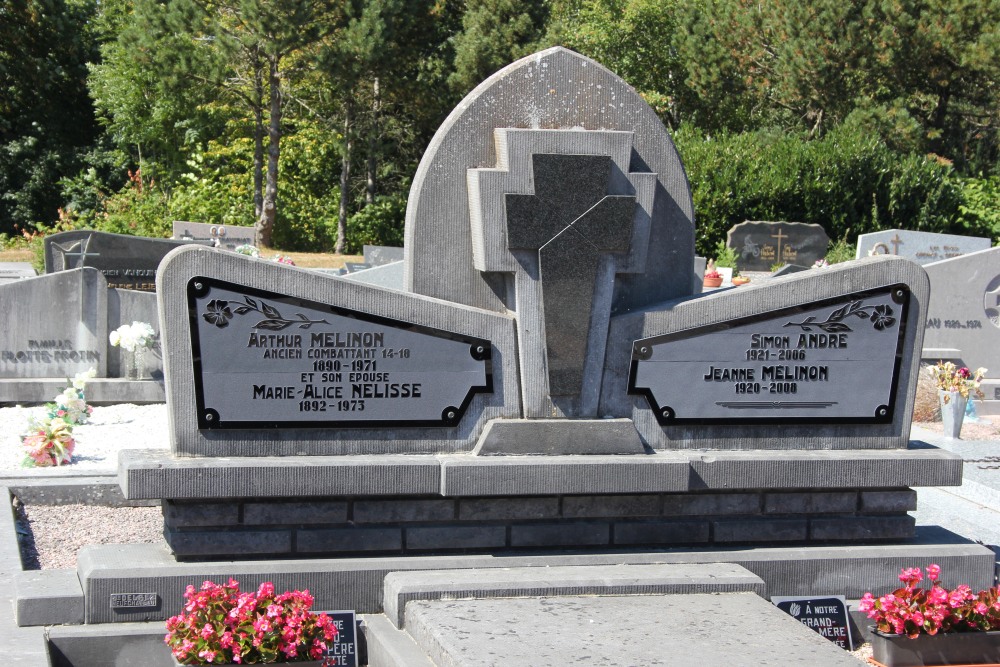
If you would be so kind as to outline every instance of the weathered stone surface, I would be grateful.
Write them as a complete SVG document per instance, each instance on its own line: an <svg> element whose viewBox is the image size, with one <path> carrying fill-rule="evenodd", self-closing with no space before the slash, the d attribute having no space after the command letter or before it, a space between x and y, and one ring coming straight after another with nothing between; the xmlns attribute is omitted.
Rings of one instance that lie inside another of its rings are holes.
<svg viewBox="0 0 1000 667"><path fill-rule="evenodd" d="M99 377L106 377L108 337L107 325L108 297L107 281L96 269L87 268L63 272L57 275L46 275L0 285L0 311L4 314L6 325L0 328L0 378L66 378L95 367Z"/></svg>
<svg viewBox="0 0 1000 667"><path fill-rule="evenodd" d="M625 454L645 454L645 450L633 423L628 419L578 420L554 419L530 419L512 420L492 420L487 426L473 453L480 456L545 454L550 455Z"/></svg>
<svg viewBox="0 0 1000 667"><path fill-rule="evenodd" d="M634 155L630 162L640 171L657 174L658 186L650 215L648 248L642 250L657 259L643 273L621 277L614 304L617 309L635 308L689 293L693 244L692 206L682 166L663 125L644 101L624 81L593 61L558 46L520 60L493 75L473 91L442 124L420 164L410 194L405 235L405 251L408 290L452 301L499 311L512 302L498 277L482 275L471 260L476 243L470 222L469 194L466 189L466 172L470 169L494 168L502 154L493 140L496 128L615 130L634 133ZM448 238L447 251L437 240Z"/></svg>
<svg viewBox="0 0 1000 667"><path fill-rule="evenodd" d="M953 258L966 254L985 250L991 247L991 240L986 238L895 229L863 234L858 237L856 259L872 255L891 255L903 257L922 265Z"/></svg>
<svg viewBox="0 0 1000 667"><path fill-rule="evenodd" d="M951 348L957 351L954 355L943 355L973 369L983 367L991 371L1000 370L1000 248L992 248L924 265L931 282L931 296L929 302L923 348ZM940 361L942 354L925 359L933 363ZM987 399L996 400L993 395ZM995 372L988 374L996 377Z"/></svg>

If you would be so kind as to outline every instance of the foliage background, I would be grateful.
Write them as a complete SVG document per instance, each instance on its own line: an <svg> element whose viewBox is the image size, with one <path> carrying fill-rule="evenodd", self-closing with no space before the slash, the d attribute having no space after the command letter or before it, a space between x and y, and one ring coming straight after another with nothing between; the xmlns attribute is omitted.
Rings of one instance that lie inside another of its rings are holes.
<svg viewBox="0 0 1000 667"><path fill-rule="evenodd" d="M1000 237L1000 176L997 129L1000 115L1000 0L594 0L6 0L0 7L0 241L74 226L168 237L173 219L253 225L271 201L275 217L269 245L283 250L357 252L363 244L400 244L408 186L421 154L439 123L461 98L485 77L518 57L558 43L590 56L624 77L651 105L672 133L688 172L695 203L698 253L711 256L731 225L751 218L821 223L843 252L862 233L893 227Z"/></svg>

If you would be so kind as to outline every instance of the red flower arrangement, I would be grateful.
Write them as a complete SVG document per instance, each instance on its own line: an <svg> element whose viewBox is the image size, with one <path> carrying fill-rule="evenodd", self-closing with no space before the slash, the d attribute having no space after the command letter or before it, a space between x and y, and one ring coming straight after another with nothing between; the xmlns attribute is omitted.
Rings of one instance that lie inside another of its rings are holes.
<svg viewBox="0 0 1000 667"><path fill-rule="evenodd" d="M276 594L272 582L262 583L256 592L240 593L238 581L230 579L224 586L206 580L199 591L189 584L184 596L187 601L184 612L167 620L165 642L171 648L173 656L182 664L239 664L284 663L323 659L329 642L337 637L337 629L326 614L316 614L310 611L314 599L307 590Z"/></svg>
<svg viewBox="0 0 1000 667"><path fill-rule="evenodd" d="M1000 629L1000 590L995 586L973 595L969 586L963 584L950 591L939 585L940 567L935 564L927 565L926 573L931 585L929 589L918 588L917 584L924 578L920 568L904 568L899 577L905 586L876 599L870 592L865 593L859 603L859 609L876 622L877 629L884 634L905 634L912 639L922 634L933 635L942 632L986 631Z"/></svg>

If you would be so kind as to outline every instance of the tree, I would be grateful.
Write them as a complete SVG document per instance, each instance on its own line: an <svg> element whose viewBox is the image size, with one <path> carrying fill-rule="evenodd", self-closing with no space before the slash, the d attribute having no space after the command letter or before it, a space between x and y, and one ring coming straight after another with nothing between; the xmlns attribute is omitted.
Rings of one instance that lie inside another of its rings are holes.
<svg viewBox="0 0 1000 667"><path fill-rule="evenodd" d="M58 182L61 178L75 174L81 163L81 157L97 136L94 114L86 89L86 63L96 58L94 35L88 28L88 16L95 9L93 0L6 0L0 8L0 232L11 233L16 225L28 229L38 222L50 223L56 220L61 200Z"/></svg>
<svg viewBox="0 0 1000 667"><path fill-rule="evenodd" d="M550 7L549 3L532 0L467 0L462 18L462 30L454 38L455 59L454 70L448 81L451 88L463 95L502 67L547 45L546 36Z"/></svg>
<svg viewBox="0 0 1000 667"><path fill-rule="evenodd" d="M574 0L554 7L548 42L561 44L598 61L630 83L656 111L670 129L678 129L682 120L682 112L693 113L696 102L693 94L684 82L685 72L677 52L670 42L677 29L675 16L678 0Z"/></svg>

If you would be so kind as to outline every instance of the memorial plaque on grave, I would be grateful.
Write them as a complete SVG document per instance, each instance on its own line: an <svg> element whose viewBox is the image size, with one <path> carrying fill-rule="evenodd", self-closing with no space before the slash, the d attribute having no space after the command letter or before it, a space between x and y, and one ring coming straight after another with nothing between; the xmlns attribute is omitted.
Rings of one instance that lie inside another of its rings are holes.
<svg viewBox="0 0 1000 667"><path fill-rule="evenodd" d="M108 287L146 291L155 291L155 278L158 265L165 255L175 248L195 243L202 245L212 245L211 241L193 242L130 236L87 230L76 230L54 234L44 238L46 274L80 267L92 267L98 269L107 279Z"/></svg>
<svg viewBox="0 0 1000 667"><path fill-rule="evenodd" d="M988 249L993 245L989 238L892 229L860 235L858 239L856 258L872 255L891 255L903 257L923 265Z"/></svg>
<svg viewBox="0 0 1000 667"><path fill-rule="evenodd" d="M769 271L776 264L794 264L810 266L816 261L825 257L829 243L829 238L821 225L793 222L768 222L746 221L733 227L728 231L727 245L738 253L738 267L744 271Z"/></svg>
<svg viewBox="0 0 1000 667"><path fill-rule="evenodd" d="M906 285L896 285L641 340L634 342L628 393L646 396L660 423L787 423L792 421L822 423L891 423L893 416L909 294Z"/></svg>
<svg viewBox="0 0 1000 667"><path fill-rule="evenodd" d="M188 282L188 291L199 429L296 427L449 426L457 425L475 393L492 391L491 342L483 340L236 285L197 276Z"/></svg>
<svg viewBox="0 0 1000 667"><path fill-rule="evenodd" d="M358 667L358 653L356 613L352 611L327 611L326 613L332 620L338 632L336 639L327 648L324 665L328 667Z"/></svg>
<svg viewBox="0 0 1000 667"><path fill-rule="evenodd" d="M173 221L173 238L188 241L207 241L218 247L233 250L237 247L244 244L253 245L255 241L255 229L251 227L181 221Z"/></svg>
<svg viewBox="0 0 1000 667"><path fill-rule="evenodd" d="M777 607L816 632L846 650L854 650L845 596L833 596L818 598L783 596L773 596L771 600Z"/></svg>

